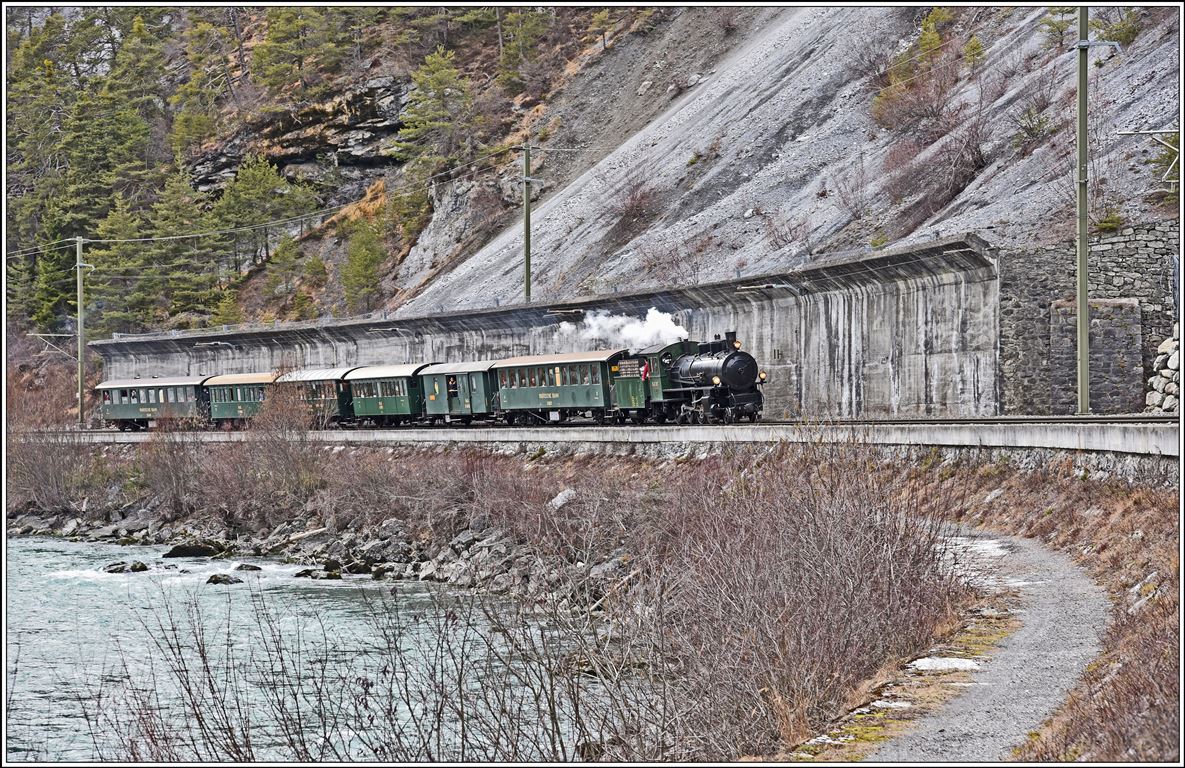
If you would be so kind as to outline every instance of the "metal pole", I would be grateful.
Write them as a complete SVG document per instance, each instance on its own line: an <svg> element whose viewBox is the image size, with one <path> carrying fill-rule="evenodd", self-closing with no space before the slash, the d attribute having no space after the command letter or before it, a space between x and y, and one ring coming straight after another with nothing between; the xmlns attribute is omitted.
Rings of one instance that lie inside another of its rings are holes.
<svg viewBox="0 0 1185 768"><path fill-rule="evenodd" d="M531 224L530 215L531 211L530 188L530 136L529 133L523 147L523 179L524 209L524 287L525 303L529 304L531 300Z"/></svg>
<svg viewBox="0 0 1185 768"><path fill-rule="evenodd" d="M1082 6L1079 10L1077 129L1077 300L1077 379L1078 387L1077 414L1086 414L1090 412L1089 340L1088 256L1089 245L1087 184L1088 180L1088 133L1087 116L1088 94L1088 7Z"/></svg>
<svg viewBox="0 0 1185 768"><path fill-rule="evenodd" d="M85 400L84 355L85 344L84 321L85 314L83 292L83 238L79 235L76 239L76 301L77 369L78 397L78 423L80 428L84 426L85 420L84 406Z"/></svg>

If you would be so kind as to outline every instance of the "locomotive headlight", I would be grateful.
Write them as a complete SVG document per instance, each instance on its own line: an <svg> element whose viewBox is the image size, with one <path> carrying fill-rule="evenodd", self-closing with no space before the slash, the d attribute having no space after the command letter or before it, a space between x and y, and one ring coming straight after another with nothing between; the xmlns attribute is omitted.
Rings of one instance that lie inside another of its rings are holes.
<svg viewBox="0 0 1185 768"><path fill-rule="evenodd" d="M721 380L719 376L713 376L712 379L712 383L717 386L721 384Z"/></svg>
<svg viewBox="0 0 1185 768"><path fill-rule="evenodd" d="M740 350L742 346L742 343L738 340L734 340L733 343L734 349Z"/></svg>
<svg viewBox="0 0 1185 768"><path fill-rule="evenodd" d="M764 382L767 378L767 372L763 371L759 373L759 379Z"/></svg>

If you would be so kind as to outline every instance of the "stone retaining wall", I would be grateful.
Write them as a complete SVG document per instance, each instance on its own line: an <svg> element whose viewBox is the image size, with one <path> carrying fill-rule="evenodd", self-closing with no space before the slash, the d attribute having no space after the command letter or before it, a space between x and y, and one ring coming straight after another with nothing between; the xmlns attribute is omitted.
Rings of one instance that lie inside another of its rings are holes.
<svg viewBox="0 0 1185 768"><path fill-rule="evenodd" d="M999 338L1002 412L1006 414L1044 414L1064 412L1066 399L1075 400L1076 365L1072 354L1064 355L1065 303L1075 299L1076 261L1075 243L1070 241L1051 246L997 251L1000 287ZM1179 222L1170 221L1126 228L1115 234L1091 239L1089 262L1089 289L1093 309L1095 300L1134 299L1138 305L1138 316L1141 371L1103 366L1104 358L1091 355L1091 381L1106 390L1122 389L1141 394L1144 382L1151 374L1158 341L1167 337L1176 318L1174 257L1179 254ZM1133 322L1130 310L1108 308L1092 321L1092 338L1112 335L1104 326L1113 320L1126 324ZM1114 408L1131 409L1134 405L1134 395L1117 398L1107 397L1092 411L1099 413L1117 412ZM1129 343L1136 343L1136 334L1129 329L1116 332ZM1060 302L1063 310L1053 311L1055 302ZM1112 340L1099 339L1113 349Z"/></svg>
<svg viewBox="0 0 1185 768"><path fill-rule="evenodd" d="M1173 324L1172 336L1163 341L1157 349L1157 355L1153 363L1153 374L1148 381L1148 390L1145 401L1148 412L1157 413L1178 414L1180 403L1180 388L1179 324Z"/></svg>

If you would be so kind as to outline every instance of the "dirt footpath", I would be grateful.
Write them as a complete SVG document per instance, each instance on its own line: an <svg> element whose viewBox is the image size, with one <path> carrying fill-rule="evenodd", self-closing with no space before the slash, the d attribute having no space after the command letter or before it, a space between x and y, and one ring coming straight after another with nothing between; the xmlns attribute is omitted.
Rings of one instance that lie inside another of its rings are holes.
<svg viewBox="0 0 1185 768"><path fill-rule="evenodd" d="M915 721L907 733L882 745L866 759L877 762L952 761L1001 761L1013 759L1010 753L1062 703L1088 663L1098 654L1108 612L1107 596L1068 556L1048 550L1031 539L975 534L971 545L976 557L993 562L992 577L1021 592L1021 604L1017 616L1023 624L973 673L968 689L932 713Z"/></svg>

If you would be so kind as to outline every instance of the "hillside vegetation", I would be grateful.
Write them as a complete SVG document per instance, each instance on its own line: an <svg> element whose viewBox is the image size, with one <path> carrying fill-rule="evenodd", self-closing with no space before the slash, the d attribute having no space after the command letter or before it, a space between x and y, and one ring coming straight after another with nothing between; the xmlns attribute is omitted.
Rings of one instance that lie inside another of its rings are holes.
<svg viewBox="0 0 1185 768"><path fill-rule="evenodd" d="M1064 8L715 9L226 8L11 9L8 14L8 291L11 318L45 329L66 327L73 314L73 237L101 241L86 244L89 327L99 334L390 310L419 314L517 301L521 295L521 142L533 142L535 295L548 300L635 287L688 283L799 265L819 253L976 229L998 243L1054 239L1071 235L1074 71L1072 13ZM1096 8L1092 34L1124 49L1092 48L1092 222L1099 232L1174 214L1175 200L1155 183L1169 161L1150 141L1117 131L1172 127L1178 110L1178 17L1170 9ZM193 232L220 232L196 239L139 241Z"/></svg>

